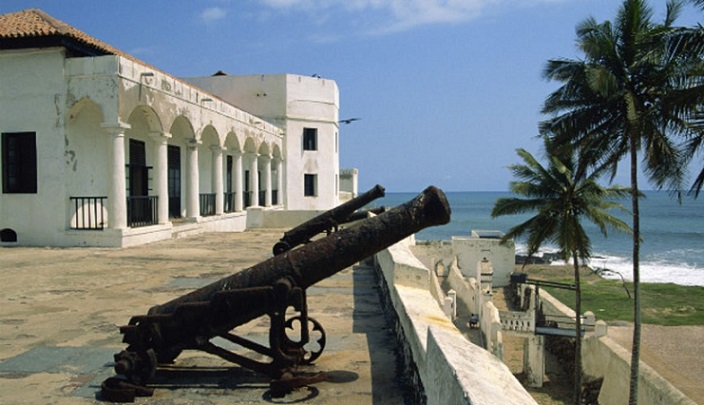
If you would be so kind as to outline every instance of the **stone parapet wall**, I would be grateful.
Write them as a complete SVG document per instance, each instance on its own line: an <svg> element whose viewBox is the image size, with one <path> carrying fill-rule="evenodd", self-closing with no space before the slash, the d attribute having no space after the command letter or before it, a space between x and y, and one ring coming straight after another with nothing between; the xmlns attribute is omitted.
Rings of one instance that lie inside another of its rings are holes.
<svg viewBox="0 0 704 405"><path fill-rule="evenodd" d="M582 347L583 367L585 375L604 379L598 399L601 405L619 405L628 403L628 390L630 375L630 352L607 336L599 338L594 337L586 339ZM695 405L697 404L671 384L645 363L641 361L639 368L640 373L638 403L644 405Z"/></svg>
<svg viewBox="0 0 704 405"><path fill-rule="evenodd" d="M501 361L490 353L468 341L443 312L430 291L430 271L412 255L408 246L414 242L405 240L377 254L376 259L383 281L387 285L389 299L397 317L400 330L416 368L423 387L427 404L508 404L523 405L536 403Z"/></svg>
<svg viewBox="0 0 704 405"><path fill-rule="evenodd" d="M604 379L598 398L601 405L622 405L628 402L628 390L630 375L630 352L617 343L607 335L603 336L599 330L604 321L598 321L595 334L588 334L582 345L582 355L583 371L585 376ZM695 405L695 403L646 364L642 360L639 367L640 373L638 403L644 405ZM542 289L539 294L543 312L547 315L553 315L574 318L575 312Z"/></svg>

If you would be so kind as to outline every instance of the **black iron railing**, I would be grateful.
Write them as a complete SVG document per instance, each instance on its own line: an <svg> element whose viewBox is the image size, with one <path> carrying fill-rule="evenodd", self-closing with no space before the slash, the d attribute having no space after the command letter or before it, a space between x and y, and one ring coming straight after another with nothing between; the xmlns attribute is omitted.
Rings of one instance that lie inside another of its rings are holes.
<svg viewBox="0 0 704 405"><path fill-rule="evenodd" d="M158 196L131 196L127 198L127 223L128 227L140 227L158 224Z"/></svg>
<svg viewBox="0 0 704 405"><path fill-rule="evenodd" d="M245 191L243 194L244 209L245 208L252 206L252 196L253 192L249 191Z"/></svg>
<svg viewBox="0 0 704 405"><path fill-rule="evenodd" d="M278 190L272 190L272 205L278 205Z"/></svg>
<svg viewBox="0 0 704 405"><path fill-rule="evenodd" d="M259 193L258 198L259 206L265 206L266 191L264 190L260 190Z"/></svg>
<svg viewBox="0 0 704 405"><path fill-rule="evenodd" d="M225 213L230 213L235 211L235 205L236 193L234 192L225 192L224 195L224 205L223 209Z"/></svg>
<svg viewBox="0 0 704 405"><path fill-rule="evenodd" d="M107 197L103 196L93 197L95 196L88 196L84 197L70 197L70 203L73 208L73 218L69 228L76 230L103 230L107 225L104 208Z"/></svg>
<svg viewBox="0 0 704 405"><path fill-rule="evenodd" d="M202 193L199 195L200 201L200 216L211 216L215 215L215 199L216 193Z"/></svg>

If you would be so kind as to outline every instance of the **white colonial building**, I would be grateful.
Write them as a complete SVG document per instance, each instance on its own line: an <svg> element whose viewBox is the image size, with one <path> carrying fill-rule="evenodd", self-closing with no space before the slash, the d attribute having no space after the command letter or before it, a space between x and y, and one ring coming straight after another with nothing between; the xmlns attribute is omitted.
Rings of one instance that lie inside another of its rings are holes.
<svg viewBox="0 0 704 405"><path fill-rule="evenodd" d="M0 113L2 193L0 197L0 245L93 246L128 246L172 237L176 234L209 231L244 231L252 212L262 222L263 213L279 211L295 213L327 210L340 203L339 134L339 95L336 83L327 79L294 75L229 76L219 73L209 77L178 79L37 10L27 10L0 16ZM357 190L346 190L343 199Z"/></svg>

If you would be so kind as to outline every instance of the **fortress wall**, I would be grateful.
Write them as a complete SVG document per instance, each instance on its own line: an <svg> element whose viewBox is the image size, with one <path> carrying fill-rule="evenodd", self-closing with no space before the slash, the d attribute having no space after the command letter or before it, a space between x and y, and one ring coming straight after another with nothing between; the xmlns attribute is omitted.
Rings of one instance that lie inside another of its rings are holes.
<svg viewBox="0 0 704 405"><path fill-rule="evenodd" d="M458 269L454 266L449 266L449 270L447 272L447 280L449 283L451 288L457 292L458 302L458 315L463 316L467 316L473 313L479 313L476 294L479 288L474 278L466 279Z"/></svg>
<svg viewBox="0 0 704 405"><path fill-rule="evenodd" d="M407 352L417 371L428 404L485 404L492 403L524 405L536 403L502 362L485 350L469 342L446 316L430 292L429 270L412 255L408 246L413 243L412 239L403 241L377 254L376 258L381 274L382 290L386 291L398 323L397 332L403 340L402 345L408 348Z"/></svg>
<svg viewBox="0 0 704 405"><path fill-rule="evenodd" d="M590 376L604 379L598 400L601 405L619 405L628 403L628 390L630 375L630 352L607 336L599 338L593 337L585 340L582 349L584 373ZM638 403L646 405L695 405L695 402L681 392L650 367L641 361L639 368L640 373Z"/></svg>
<svg viewBox="0 0 704 405"><path fill-rule="evenodd" d="M582 348L583 370L585 375L594 378L605 378L599 396L599 403L603 405L620 405L628 403L630 371L630 352L614 341L607 336L586 338L583 342ZM641 361L640 366L640 374L638 403L645 405L695 405L695 403L661 376L653 369ZM542 289L539 294L545 314L574 317L575 312Z"/></svg>

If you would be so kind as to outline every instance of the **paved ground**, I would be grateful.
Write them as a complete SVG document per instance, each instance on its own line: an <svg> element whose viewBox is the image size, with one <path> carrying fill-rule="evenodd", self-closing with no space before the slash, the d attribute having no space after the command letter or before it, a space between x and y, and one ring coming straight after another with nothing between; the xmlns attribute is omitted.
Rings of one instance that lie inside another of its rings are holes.
<svg viewBox="0 0 704 405"><path fill-rule="evenodd" d="M124 348L117 327L126 323L132 315L144 315L149 308L266 259L274 242L281 236L281 232L247 232L227 234L208 234L125 249L78 248L72 249L37 248L0 248L0 404L63 404L94 403L101 382L113 374L111 362L114 353ZM290 403L303 400L308 404L403 404L403 397L395 367L396 361L393 336L381 312L373 272L364 268L348 268L308 290L310 315L320 321L327 333L327 347L318 361L307 371L326 371L331 379L300 390L282 400L271 398L268 392L269 379L200 352L186 352L179 357L174 367L160 370L155 379L157 389L154 398L138 399L137 403L191 404L196 403ZM256 320L235 331L252 339L265 341L268 335L267 322Z"/></svg>

